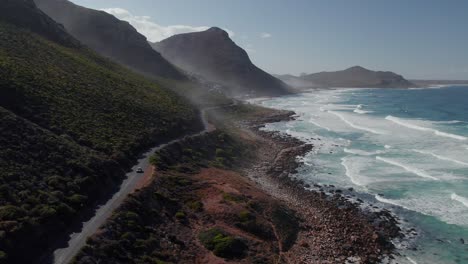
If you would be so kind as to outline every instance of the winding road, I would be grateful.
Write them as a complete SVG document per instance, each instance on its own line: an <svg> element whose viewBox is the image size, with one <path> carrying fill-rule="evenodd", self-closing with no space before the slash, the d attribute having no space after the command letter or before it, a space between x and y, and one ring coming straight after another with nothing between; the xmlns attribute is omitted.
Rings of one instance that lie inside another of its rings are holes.
<svg viewBox="0 0 468 264"><path fill-rule="evenodd" d="M158 145L147 152L138 161L136 165L132 167L132 171L126 174L126 178L122 183L118 191L103 205L96 209L95 214L89 221L83 223L82 230L78 233L71 233L67 248L61 248L54 251L53 255L55 264L68 264L86 243L87 238L94 234L106 221L112 214L115 209L124 201L128 194L133 192L137 186L137 183L144 177L144 173L136 173L137 168L141 167L145 171L149 168L150 164L149 160L152 154L161 149L169 145L183 140L189 137L195 137L216 130L214 126L208 122L206 115L206 111L222 107L213 107L202 109L200 113L204 129L199 132L181 137L166 143Z"/></svg>

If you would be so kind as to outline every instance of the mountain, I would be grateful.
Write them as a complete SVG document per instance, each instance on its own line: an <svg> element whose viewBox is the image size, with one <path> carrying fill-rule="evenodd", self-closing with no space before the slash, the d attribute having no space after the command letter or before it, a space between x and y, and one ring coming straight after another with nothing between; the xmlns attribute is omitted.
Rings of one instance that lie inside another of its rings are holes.
<svg viewBox="0 0 468 264"><path fill-rule="evenodd" d="M205 31L175 35L157 43L151 45L172 63L188 72L203 76L207 80L220 83L230 88L227 94L236 95L254 94L257 95L278 95L288 93L288 88L286 84L255 66L251 61L246 51L235 44L230 38L227 32L219 28L214 27Z"/></svg>
<svg viewBox="0 0 468 264"><path fill-rule="evenodd" d="M66 46L71 47L77 47L81 44L65 32L67 31L63 27L58 25L49 17L44 15L41 11L37 9L33 1L23 0L14 1L12 0L1 0L2 9L0 9L0 21L7 22L13 22L17 25L22 27L32 32L42 35L42 36ZM18 15L24 12L24 15Z"/></svg>
<svg viewBox="0 0 468 264"><path fill-rule="evenodd" d="M69 231L95 205L96 201L111 194L113 188L120 184L126 172L139 154L160 142L164 142L200 128L199 112L184 99L120 65L98 55L69 35L62 27L39 10L31 0L1 0L0 5L0 258L0 263L33 263L61 238L65 238Z"/></svg>
<svg viewBox="0 0 468 264"><path fill-rule="evenodd" d="M292 86L300 88L315 87L357 87L380 88L407 88L415 85L400 75L386 71L372 71L359 66L355 66L345 70L332 72L323 72L305 75L298 77L287 75L280 76L281 79Z"/></svg>
<svg viewBox="0 0 468 264"><path fill-rule="evenodd" d="M77 39L101 55L112 59L117 62L150 77L160 77L179 80L184 80L185 76L150 46L145 37L136 31L128 22L122 21L103 11L99 11L79 6L72 3L66 0L34 0L38 7L49 16L57 22L63 25L68 32Z"/></svg>

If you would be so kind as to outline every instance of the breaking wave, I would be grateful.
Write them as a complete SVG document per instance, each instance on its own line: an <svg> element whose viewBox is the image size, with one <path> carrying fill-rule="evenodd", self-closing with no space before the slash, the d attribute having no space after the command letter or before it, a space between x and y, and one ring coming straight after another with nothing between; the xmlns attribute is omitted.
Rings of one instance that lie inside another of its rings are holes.
<svg viewBox="0 0 468 264"><path fill-rule="evenodd" d="M385 118L385 119L393 122L399 125L412 129L422 131L431 132L438 136L446 137L455 139L460 140L467 140L467 138L463 136L448 133L439 131L435 129L424 127L419 126L411 123L408 121L404 121L401 119L390 115Z"/></svg>
<svg viewBox="0 0 468 264"><path fill-rule="evenodd" d="M344 152L346 153L358 155L365 156L370 156L384 153L384 151L381 151L369 152L357 149L352 149L344 148Z"/></svg>
<svg viewBox="0 0 468 264"><path fill-rule="evenodd" d="M363 186L364 184L360 182L356 179L356 175L355 173L348 164L348 159L346 158L341 158L342 162L341 163L345 169L345 173L347 177L351 180L352 183L359 186Z"/></svg>
<svg viewBox="0 0 468 264"><path fill-rule="evenodd" d="M344 117L344 116L336 112L332 111L327 111L330 113L336 116L342 120L344 122L350 126L356 129L366 131L375 134L384 134L386 133L369 128L357 125L351 122L345 118Z"/></svg>
<svg viewBox="0 0 468 264"><path fill-rule="evenodd" d="M391 165L399 167L420 177L426 178L434 180L439 180L439 179L428 174L424 171L417 168L414 168L404 164L399 163L399 162L378 156L375 158L380 161L384 162Z"/></svg>
<svg viewBox="0 0 468 264"><path fill-rule="evenodd" d="M362 110L362 104L360 104L352 111L359 114L363 114L372 113L372 111L370 111Z"/></svg>
<svg viewBox="0 0 468 264"><path fill-rule="evenodd" d="M466 166L468 166L468 163L461 161L457 160L447 157L435 154L435 153L430 152L421 150L413 149L413 151L422 154L429 155L441 160L448 161L461 165Z"/></svg>
<svg viewBox="0 0 468 264"><path fill-rule="evenodd" d="M461 203L466 207L468 207L468 198L463 197L456 194L457 193L452 193L451 195L451 199L455 201L457 201Z"/></svg>

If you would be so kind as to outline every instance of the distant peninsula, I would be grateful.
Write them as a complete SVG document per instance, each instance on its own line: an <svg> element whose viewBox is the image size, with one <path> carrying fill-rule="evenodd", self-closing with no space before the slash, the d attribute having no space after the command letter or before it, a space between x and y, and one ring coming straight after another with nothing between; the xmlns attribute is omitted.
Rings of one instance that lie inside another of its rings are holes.
<svg viewBox="0 0 468 264"><path fill-rule="evenodd" d="M372 88L405 88L417 86L403 77L393 72L385 71L374 71L358 66L354 66L341 71L327 72L322 72L310 74L305 74L300 76L288 75L278 75L275 77L279 78L289 85L293 87L301 89L310 88L323 88L344 87L357 88L355 87Z"/></svg>

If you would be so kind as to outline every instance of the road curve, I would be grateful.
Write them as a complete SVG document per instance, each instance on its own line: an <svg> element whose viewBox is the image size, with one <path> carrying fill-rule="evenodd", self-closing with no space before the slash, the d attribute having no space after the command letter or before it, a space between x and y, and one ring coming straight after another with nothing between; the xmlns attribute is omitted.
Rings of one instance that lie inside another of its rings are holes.
<svg viewBox="0 0 468 264"><path fill-rule="evenodd" d="M147 152L138 161L136 165L132 167L131 172L127 173L125 179L122 183L118 191L103 205L96 209L95 214L91 219L83 223L82 230L78 233L71 234L66 248L61 248L54 251L53 256L53 262L56 264L65 264L70 262L73 258L86 243L87 238L94 234L105 222L112 214L115 209L122 203L129 193L133 192L137 186L137 183L144 177L144 173L136 173L137 168L140 167L145 170L149 168L150 164L149 160L152 154L161 149L169 145L180 141L188 137L196 137L215 130L217 129L207 121L206 111L215 109L221 107L209 107L201 110L200 114L204 129L199 132L181 137L166 143L158 145Z"/></svg>

